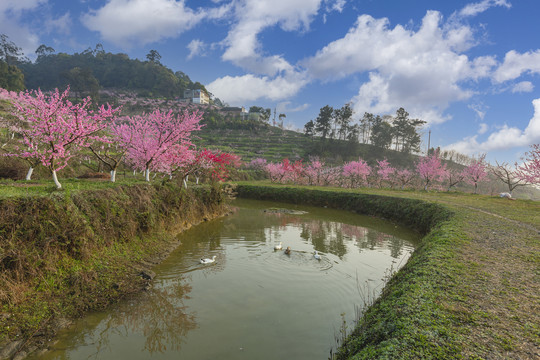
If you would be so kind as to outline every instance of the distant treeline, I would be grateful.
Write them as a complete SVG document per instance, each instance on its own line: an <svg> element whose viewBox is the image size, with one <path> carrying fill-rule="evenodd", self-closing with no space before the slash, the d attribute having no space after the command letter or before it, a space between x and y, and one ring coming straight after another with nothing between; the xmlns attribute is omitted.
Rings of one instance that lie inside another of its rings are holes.
<svg viewBox="0 0 540 360"><path fill-rule="evenodd" d="M202 89L206 91L205 87L198 82L194 82L182 71L175 72L160 63L161 55L155 50L151 50L146 56L146 62L138 59L130 59L127 54L106 52L101 44L97 44L94 49L89 48L80 53L69 54L65 53L56 53L52 47L41 45L35 51L37 58L33 63L24 55L19 47L2 34L0 38L0 86L8 90L36 89L49 90L71 86L71 92L78 96L96 95L101 88L114 88L137 92L141 96L153 97L182 98L186 89Z"/></svg>

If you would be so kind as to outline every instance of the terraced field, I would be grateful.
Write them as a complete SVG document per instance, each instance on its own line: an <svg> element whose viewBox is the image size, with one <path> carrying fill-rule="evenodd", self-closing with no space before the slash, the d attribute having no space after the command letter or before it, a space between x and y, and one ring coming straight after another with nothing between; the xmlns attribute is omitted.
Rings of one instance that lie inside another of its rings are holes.
<svg viewBox="0 0 540 360"><path fill-rule="evenodd" d="M302 134L292 131L284 130L274 127L268 127L254 130L238 130L230 129L208 130L204 129L200 134L200 139L196 140L198 145L213 148L218 148L223 151L232 152L241 156L244 161L249 162L252 158L262 157L270 161L279 161L286 157L292 159L306 158L306 150L311 140Z"/></svg>

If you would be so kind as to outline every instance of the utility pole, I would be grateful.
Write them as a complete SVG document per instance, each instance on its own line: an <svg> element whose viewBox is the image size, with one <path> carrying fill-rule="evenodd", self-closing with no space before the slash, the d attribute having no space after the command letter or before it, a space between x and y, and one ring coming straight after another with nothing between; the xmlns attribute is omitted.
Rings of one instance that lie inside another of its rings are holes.
<svg viewBox="0 0 540 360"><path fill-rule="evenodd" d="M276 124L275 120L276 118L276 108L274 108L274 113L273 122L273 126L277 125Z"/></svg>
<svg viewBox="0 0 540 360"><path fill-rule="evenodd" d="M427 155L429 155L430 143L431 129L428 131L428 142Z"/></svg>

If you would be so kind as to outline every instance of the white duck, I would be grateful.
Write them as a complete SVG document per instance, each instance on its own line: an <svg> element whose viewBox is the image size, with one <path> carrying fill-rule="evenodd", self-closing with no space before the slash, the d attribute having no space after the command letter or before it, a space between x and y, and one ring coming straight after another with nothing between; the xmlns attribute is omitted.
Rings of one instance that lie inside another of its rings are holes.
<svg viewBox="0 0 540 360"><path fill-rule="evenodd" d="M282 248L282 242L278 243L280 244L274 246L274 250L281 250Z"/></svg>
<svg viewBox="0 0 540 360"><path fill-rule="evenodd" d="M318 251L315 251L314 258L317 260L321 260L321 255L318 254Z"/></svg>
<svg viewBox="0 0 540 360"><path fill-rule="evenodd" d="M201 264L209 264L215 262L216 256L214 255L211 259L207 258L201 258L200 261Z"/></svg>

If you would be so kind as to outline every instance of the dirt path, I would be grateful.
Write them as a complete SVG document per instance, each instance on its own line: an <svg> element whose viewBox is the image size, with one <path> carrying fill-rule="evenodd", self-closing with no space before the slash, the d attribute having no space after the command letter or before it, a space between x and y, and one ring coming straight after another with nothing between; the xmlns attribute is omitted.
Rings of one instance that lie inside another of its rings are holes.
<svg viewBox="0 0 540 360"><path fill-rule="evenodd" d="M471 341L464 345L465 355L471 358L481 353L483 359L540 359L540 273L538 264L540 256L540 238L538 229L532 225L524 223L481 209L465 206L469 211L466 217L466 231L471 240L459 253L462 258L462 262L470 271L467 279L463 282L468 288L466 297L460 301L463 305L455 311L462 319L462 331Z"/></svg>

